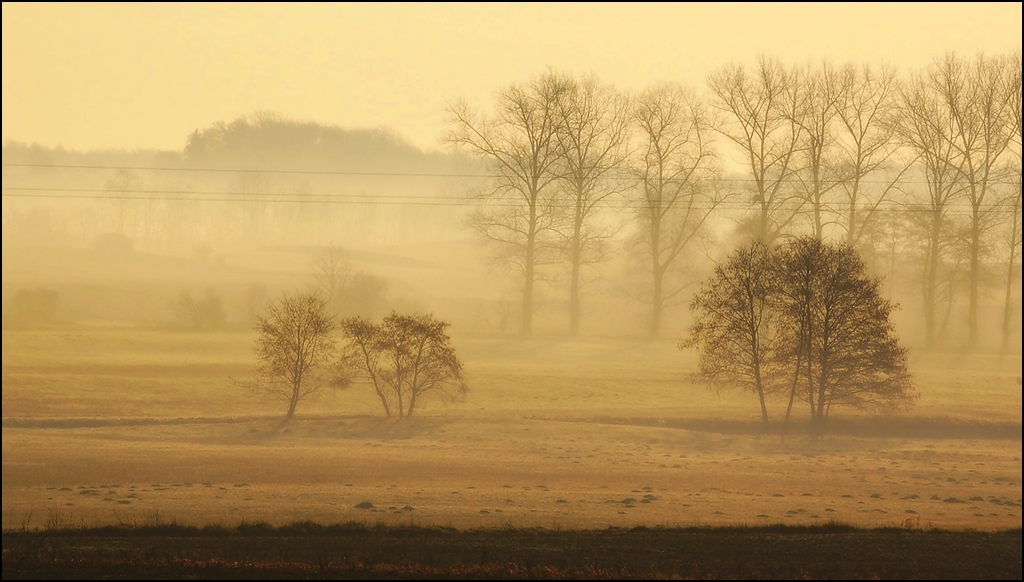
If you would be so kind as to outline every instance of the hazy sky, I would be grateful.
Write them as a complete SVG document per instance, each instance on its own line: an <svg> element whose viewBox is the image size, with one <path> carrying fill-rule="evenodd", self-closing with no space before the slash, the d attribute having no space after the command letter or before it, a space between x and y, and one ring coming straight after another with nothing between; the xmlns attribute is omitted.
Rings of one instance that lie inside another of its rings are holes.
<svg viewBox="0 0 1024 582"><path fill-rule="evenodd" d="M50 4L3 2L3 138L78 149L109 148L182 148L190 131L261 110L271 110L290 118L354 127L389 127L423 148L436 149L445 130L445 103L464 97L474 107L490 108L496 90L552 68L574 73L592 73L622 89L638 90L656 81L679 80L703 90L707 74L729 62L753 63L760 51L792 64L829 57L833 62L890 63L904 71L921 67L950 50L964 55L1021 48L1022 3L879 3L463 4L205 4Z"/></svg>

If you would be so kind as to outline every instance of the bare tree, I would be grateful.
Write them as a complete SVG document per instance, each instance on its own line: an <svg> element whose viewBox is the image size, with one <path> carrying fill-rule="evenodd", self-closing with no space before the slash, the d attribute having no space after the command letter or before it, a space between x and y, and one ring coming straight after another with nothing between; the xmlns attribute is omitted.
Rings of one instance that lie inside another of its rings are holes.
<svg viewBox="0 0 1024 582"><path fill-rule="evenodd" d="M313 257L313 270L316 290L320 293L327 307L333 307L335 300L340 297L344 288L349 284L353 274L353 268L348 253L340 247L329 245Z"/></svg>
<svg viewBox="0 0 1024 582"><path fill-rule="evenodd" d="M582 267L604 261L609 254L608 241L616 230L610 224L600 222L599 213L606 201L624 189L626 182L612 173L624 168L628 151L629 123L628 100L611 87L600 84L596 77L588 76L581 79L574 79L558 103L561 130L558 134L559 170L563 192L558 204L561 217L556 232L561 242L561 249L569 263L570 273L569 306L570 334L575 335L579 332L582 277Z"/></svg>
<svg viewBox="0 0 1024 582"><path fill-rule="evenodd" d="M184 289L175 300L171 302L171 308L175 314L179 324L197 330L207 331L222 328L227 320L221 296L208 287L201 298L194 297L190 291Z"/></svg>
<svg viewBox="0 0 1024 582"><path fill-rule="evenodd" d="M887 174L886 170L900 145L896 135L898 110L896 101L899 85L894 68L883 65L876 70L868 65L858 67L851 64L842 69L842 89L837 107L837 116L839 120L839 142L845 167L841 188L845 208L839 211L840 216L845 215L840 221L845 227L847 244L856 247L865 235L873 230L872 225L883 203L893 194L899 191L900 185L911 164L897 164L896 171ZM872 188L875 182L879 182L879 187Z"/></svg>
<svg viewBox="0 0 1024 582"><path fill-rule="evenodd" d="M510 86L499 93L496 115L492 118L481 118L474 114L464 102L453 104L448 110L453 128L446 140L490 161L497 175L495 186L480 197L493 203L472 214L467 222L468 226L498 248L498 260L517 269L522 277L522 310L520 331L523 336L531 335L534 309L534 285L540 275L538 268L554 261L555 246L551 236L554 223L554 183L558 177L555 166L559 159L558 136L563 126L558 105L568 87L568 78L550 71L523 84Z"/></svg>
<svg viewBox="0 0 1024 582"><path fill-rule="evenodd" d="M910 205L911 215L922 231L923 247L922 297L925 322L925 342L927 348L932 348L937 344L940 318L939 308L944 303L951 304L955 288L952 279L947 273L951 270L949 263L958 241L958 234L950 216L951 205L962 190L961 172L957 166L964 162L953 146L955 123L931 86L929 78L916 72L900 89L898 133L902 143L913 150L923 173L926 189L923 203Z"/></svg>
<svg viewBox="0 0 1024 582"><path fill-rule="evenodd" d="M689 331L689 337L679 344L680 349L695 347L700 350L700 369L702 377L715 388L737 387L754 392L758 396L763 423L769 423L766 395L775 390L780 380L778 365L781 346L777 315L771 305L777 270L773 264L774 258L766 245L756 242L733 253L724 264L718 266L711 277L701 285L700 291L694 296L690 307L696 319Z"/></svg>
<svg viewBox="0 0 1024 582"><path fill-rule="evenodd" d="M818 68L806 68L792 74L790 91L794 96L796 104L792 111L795 116L793 120L800 128L801 139L798 151L801 159L795 176L803 203L809 206L811 233L815 238L823 239L829 211L828 196L845 178L839 160L835 121L839 114L839 104L845 89L844 84L846 80L835 67L826 62Z"/></svg>
<svg viewBox="0 0 1024 582"><path fill-rule="evenodd" d="M1007 252L1005 282L1001 325L1002 333L1001 353L1007 353L1009 346L1014 320L1020 326L1020 317L1014 318L1014 288L1020 286L1021 276L1022 217L1022 204L1020 171L1018 166L1015 192L1010 195L1006 211L1010 217L1006 238Z"/></svg>
<svg viewBox="0 0 1024 582"><path fill-rule="evenodd" d="M372 384L387 416L411 417L420 399L430 393L452 400L464 397L468 390L463 375L463 366L457 357L446 330L449 324L429 316L409 316L392 313L376 326L358 318L348 318L341 323L348 346L344 360L346 364L360 370L362 376Z"/></svg>
<svg viewBox="0 0 1024 582"><path fill-rule="evenodd" d="M635 169L639 184L639 197L633 202L640 222L632 247L642 251L650 270L651 290L640 297L652 305L649 334L659 336L663 311L676 300L685 287L685 281L674 280L669 275L680 271L684 250L702 234L709 219L725 198L714 182L718 172L712 147L712 125L705 107L692 92L680 85L664 84L647 90L637 97L633 107L633 120L638 129L639 145L636 156Z"/></svg>
<svg viewBox="0 0 1024 582"><path fill-rule="evenodd" d="M979 55L972 62L950 54L932 66L928 73L929 84L938 97L951 123L950 141L952 158L948 160L964 185L963 192L971 207L969 239L970 266L968 320L968 349L976 349L978 341L978 313L984 240L985 235L997 222L995 211L997 207L990 194L992 187L998 180L999 161L1009 146L1012 132L1013 101L1011 84L1006 81L1011 69L1009 59Z"/></svg>
<svg viewBox="0 0 1024 582"><path fill-rule="evenodd" d="M270 222L269 210L271 206L268 202L275 193L274 181L272 175L256 171L249 171L236 174L232 182L235 199L231 204L225 207L225 211L236 217L240 208L242 215L242 223L236 227L241 230L235 234L244 240L259 240L265 236Z"/></svg>
<svg viewBox="0 0 1024 582"><path fill-rule="evenodd" d="M1022 90L1022 68L1021 53L1019 49L1010 56L1009 73L1007 80L1009 87L1011 119L1011 147L1014 155L1011 155L1011 168L1006 173L1011 184L1008 207L1010 222L1007 239L1007 264L1002 323L1002 352L1006 353L1009 347L1009 340L1011 332L1011 323L1014 319L1012 306L1014 283L1019 284L1021 279L1020 270L1020 263L1022 240L1021 214L1022 204L1022 152Z"/></svg>
<svg viewBox="0 0 1024 582"><path fill-rule="evenodd" d="M108 197L114 208L114 217L113 222L108 228L113 232L133 238L139 234L139 203L138 199L144 189L143 181L139 175L131 169L121 168L106 182L105 187Z"/></svg>
<svg viewBox="0 0 1024 582"><path fill-rule="evenodd" d="M265 285L258 283L251 283L245 290L243 296L245 311L246 323L252 325L258 324L258 319L269 303L269 297L267 289Z"/></svg>
<svg viewBox="0 0 1024 582"><path fill-rule="evenodd" d="M341 318L356 315L364 317L374 317L387 301L388 289L388 282L380 277L355 268L348 253L340 247L328 245L313 257L313 289L323 298L329 313L336 318Z"/></svg>
<svg viewBox="0 0 1024 582"><path fill-rule="evenodd" d="M266 392L288 404L286 420L290 420L293 416L298 403L318 393L325 387L339 381L338 377L331 376L337 371L330 366L335 360L336 341L333 335L336 325L332 316L328 314L324 300L317 293L287 294L267 308L266 313L259 317L257 329L259 333L255 349L258 362L258 371L264 382L259 386Z"/></svg>
<svg viewBox="0 0 1024 582"><path fill-rule="evenodd" d="M753 75L740 65L730 65L715 73L709 78L708 83L716 98L713 105L725 114L728 121L719 125L719 132L740 149L752 180L752 193L751 202L756 208L751 234L754 240L771 243L786 229L800 211L800 199L788 186L797 170L797 153L801 145L802 127L797 123L799 98L798 84L792 73L785 70L778 60L762 56Z"/></svg>

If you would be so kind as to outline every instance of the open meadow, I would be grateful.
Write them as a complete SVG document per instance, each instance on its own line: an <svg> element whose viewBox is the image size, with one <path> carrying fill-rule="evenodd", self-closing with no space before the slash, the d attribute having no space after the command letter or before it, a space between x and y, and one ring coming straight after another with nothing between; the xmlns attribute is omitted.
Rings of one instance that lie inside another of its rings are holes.
<svg viewBox="0 0 1024 582"><path fill-rule="evenodd" d="M452 343L465 368L469 392L462 403L423 399L412 418L388 419L371 387L361 383L299 404L294 419L283 424L286 406L248 389L256 368L253 326L244 323L243 291L256 280L272 295L308 285L311 249L271 249L204 260L166 255L37 249L5 255L5 292L43 284L60 292L66 318L33 328L3 330L2 354L4 578L768 578L1021 578L1021 357L911 350L910 365L920 398L908 413L883 417L842 408L834 409L824 433L815 435L800 408L782 434L783 400L769 401L770 426L763 425L752 393L714 392L695 381L698 353L676 348L687 321L681 308L660 340L640 338L643 308L601 293L589 298L586 334L570 339L557 303L547 303L531 340L500 333L508 316L492 293L494 274L465 268L474 248L458 242L352 253L353 266L387 279L395 308L451 321ZM218 331L189 331L168 322L169 304L181 290L205 287L224 296L230 325Z"/></svg>
<svg viewBox="0 0 1024 582"><path fill-rule="evenodd" d="M483 334L452 337L465 366L470 389L466 402L449 404L427 399L410 419L386 419L371 388L360 384L302 404L292 422L282 425L283 405L250 392L243 383L253 369L252 332L196 333L72 326L60 329L3 332L3 526L6 531L106 525L217 525L228 527L257 522L279 525L300 521L470 528L537 527L565 529L648 526L819 525L837 522L856 526L996 530L1021 528L1021 436L1020 357L944 354L914 355L910 364L922 397L911 412L893 417L870 416L843 409L836 410L824 435L812 435L800 414L782 436L777 423L763 428L754 396L741 393L715 393L692 381L697 354L677 349L675 340L537 338L529 341ZM775 400L770 412L780 416L783 404Z"/></svg>

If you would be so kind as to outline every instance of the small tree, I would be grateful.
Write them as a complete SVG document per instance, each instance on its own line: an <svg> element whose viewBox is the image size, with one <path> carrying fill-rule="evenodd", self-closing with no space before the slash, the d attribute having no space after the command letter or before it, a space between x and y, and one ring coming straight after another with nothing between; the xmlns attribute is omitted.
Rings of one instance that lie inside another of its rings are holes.
<svg viewBox="0 0 1024 582"><path fill-rule="evenodd" d="M29 326L53 321L60 304L60 296L57 291L41 288L34 289L20 289L10 300L8 308L3 312L3 323L7 326Z"/></svg>
<svg viewBox="0 0 1024 582"><path fill-rule="evenodd" d="M324 299L328 312L336 318L355 316L372 317L382 310L382 305L388 302L388 282L383 278L355 268L348 253L342 248L331 245L324 249L313 258L314 289Z"/></svg>
<svg viewBox="0 0 1024 582"><path fill-rule="evenodd" d="M373 386L387 416L411 417L421 397L429 393L435 393L450 400L464 397L468 389L463 376L463 366L457 357L446 330L448 323L434 319L432 315L418 316L399 315L393 312L378 325L373 325L360 318L347 318L341 325L348 347L344 358L345 363L360 371Z"/></svg>
<svg viewBox="0 0 1024 582"><path fill-rule="evenodd" d="M286 420L291 419L299 402L319 392L334 379L330 377L329 366L334 359L336 343L333 333L336 328L336 321L327 312L325 302L315 293L286 295L268 307L265 314L259 317L257 328L259 332L255 349L258 362L258 371L264 380L263 387L267 393L284 401L288 406Z"/></svg>
<svg viewBox="0 0 1024 582"><path fill-rule="evenodd" d="M221 297L211 289L206 289L202 298L196 298L187 290L182 291L177 298L171 303L171 307L175 314L178 321L182 326L197 330L210 330L222 328L225 324L226 316Z"/></svg>

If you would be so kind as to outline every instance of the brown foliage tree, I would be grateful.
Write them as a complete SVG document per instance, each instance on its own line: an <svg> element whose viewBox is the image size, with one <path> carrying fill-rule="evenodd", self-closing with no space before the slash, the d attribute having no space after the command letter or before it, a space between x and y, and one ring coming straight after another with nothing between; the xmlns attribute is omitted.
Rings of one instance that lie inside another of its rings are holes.
<svg viewBox="0 0 1024 582"><path fill-rule="evenodd" d="M778 381L779 373L777 369L779 346L778 317L771 307L772 293L777 275L771 251L763 243L755 242L751 246L738 250L724 264L719 265L692 300L691 309L697 317L690 330L690 337L679 344L680 349L697 346L700 350L700 364L702 376L717 388L736 386L751 390L758 395L763 422L769 422L766 397Z"/></svg>
<svg viewBox="0 0 1024 582"><path fill-rule="evenodd" d="M789 241L778 250L779 285L776 301L789 346L793 348L788 356L794 380L790 396L790 408L796 395L800 394L809 406L812 419L820 422L827 418L833 406L846 405L862 409L891 410L904 408L916 398L910 375L906 367L907 350L900 345L890 321L893 304L882 298L880 291L881 280L867 276L865 264L855 250L848 245L826 243L810 236Z"/></svg>
<svg viewBox="0 0 1024 582"><path fill-rule="evenodd" d="M467 387L463 375L463 365L456 355L446 330L448 323L434 319L431 315L417 316L400 315L394 312L376 326L360 318L348 318L340 325L348 344L344 358L346 363L359 371L373 386L387 416L411 417L419 401L426 394L435 393L450 400L465 397Z"/></svg>
<svg viewBox="0 0 1024 582"><path fill-rule="evenodd" d="M865 265L853 247L823 242L813 237L800 237L773 251L758 242L733 254L702 287L692 303L696 318L688 340L681 342L680 348L695 346L701 350L701 373L716 386L732 384L748 387L759 395L763 421L769 420L764 395L782 388L782 379L792 379L786 418L797 396L808 403L813 421L824 422L834 406L844 405L863 409L896 410L908 407L917 396L906 366L907 353L894 334L889 317L894 306L880 296L880 280L867 276Z"/></svg>
<svg viewBox="0 0 1024 582"><path fill-rule="evenodd" d="M284 401L288 406L286 420L291 419L299 402L317 393L332 383L331 365L335 357L336 340L333 336L336 326L334 319L328 314L324 300L315 293L286 295L268 307L265 314L258 318L259 336L256 341L256 355L259 363L258 370L264 381L261 386L267 393Z"/></svg>

